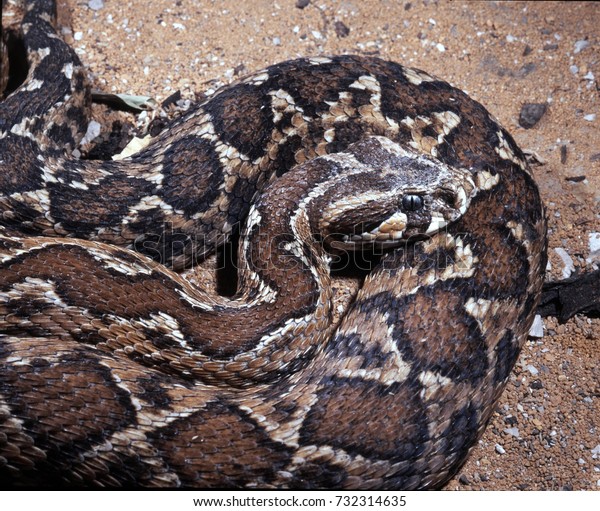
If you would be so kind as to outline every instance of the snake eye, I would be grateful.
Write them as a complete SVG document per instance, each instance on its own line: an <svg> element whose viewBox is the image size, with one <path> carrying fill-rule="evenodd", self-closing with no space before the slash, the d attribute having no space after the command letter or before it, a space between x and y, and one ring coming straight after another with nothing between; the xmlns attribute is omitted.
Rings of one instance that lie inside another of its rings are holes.
<svg viewBox="0 0 600 511"><path fill-rule="evenodd" d="M422 197L418 195L405 195L402 199L402 208L406 211L415 211L419 210L423 207L424 203Z"/></svg>

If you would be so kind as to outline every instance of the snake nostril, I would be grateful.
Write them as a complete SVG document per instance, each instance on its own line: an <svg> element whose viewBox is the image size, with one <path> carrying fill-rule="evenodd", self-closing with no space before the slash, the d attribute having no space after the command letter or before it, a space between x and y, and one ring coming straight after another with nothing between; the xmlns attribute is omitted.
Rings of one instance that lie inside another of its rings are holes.
<svg viewBox="0 0 600 511"><path fill-rule="evenodd" d="M405 195L402 199L402 208L406 211L415 211L419 210L423 208L424 202L422 197L418 195L414 195L410 194L411 195Z"/></svg>

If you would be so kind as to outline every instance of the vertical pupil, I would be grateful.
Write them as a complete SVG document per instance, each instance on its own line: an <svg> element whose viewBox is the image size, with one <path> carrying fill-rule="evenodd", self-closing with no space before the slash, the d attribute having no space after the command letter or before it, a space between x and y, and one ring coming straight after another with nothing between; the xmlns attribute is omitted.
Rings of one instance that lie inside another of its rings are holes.
<svg viewBox="0 0 600 511"><path fill-rule="evenodd" d="M423 200L421 196L415 195L407 195L403 197L402 202L403 209L410 211L415 211L421 209L423 205Z"/></svg>

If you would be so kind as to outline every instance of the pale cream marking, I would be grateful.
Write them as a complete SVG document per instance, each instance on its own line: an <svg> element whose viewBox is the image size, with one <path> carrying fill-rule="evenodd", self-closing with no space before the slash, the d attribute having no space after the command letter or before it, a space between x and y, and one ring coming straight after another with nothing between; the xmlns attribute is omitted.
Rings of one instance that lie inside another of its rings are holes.
<svg viewBox="0 0 600 511"><path fill-rule="evenodd" d="M444 217L440 215L433 211L432 215L432 219L425 233L426 234L434 234L438 232L445 227L448 223Z"/></svg>
<svg viewBox="0 0 600 511"><path fill-rule="evenodd" d="M292 448L299 448L300 432L306 416L314 405L318 402L318 384L302 385L292 385L286 395L281 397L287 398L298 394L299 398L293 399L297 405L291 415L286 417L284 421L280 422L273 420L271 410L271 404L263 401L254 397L245 398L241 399L240 409L245 411L261 425L273 440L278 441Z"/></svg>
<svg viewBox="0 0 600 511"><path fill-rule="evenodd" d="M140 325L144 328L150 329L161 333L170 338L182 348L189 349L188 343L186 342L184 334L181 331L179 323L176 318L161 311L157 313L151 313L149 318L143 318L133 319L130 321L131 325L136 326Z"/></svg>
<svg viewBox="0 0 600 511"><path fill-rule="evenodd" d="M526 163L515 155L506 139L503 134L502 131L498 131L497 134L499 141L499 145L494 148L496 152L502 159L506 160L511 161L519 166L525 172L530 173Z"/></svg>
<svg viewBox="0 0 600 511"><path fill-rule="evenodd" d="M430 371L424 371L419 374L418 379L419 381L425 388L420 391L420 399L428 400L443 387L452 383L452 380L438 373Z"/></svg>
<svg viewBox="0 0 600 511"><path fill-rule="evenodd" d="M469 315L476 319L481 320L486 316L490 309L492 302L489 300L479 298L476 300L471 296L465 304L465 309Z"/></svg>
<svg viewBox="0 0 600 511"><path fill-rule="evenodd" d="M89 190L89 188L86 184L79 181L70 181L72 182L68 183L68 186L75 189L88 190Z"/></svg>
<svg viewBox="0 0 600 511"><path fill-rule="evenodd" d="M25 204L40 213L49 214L50 208L50 201L49 192L45 189L36 190L22 193L12 193L9 197L14 200ZM52 223L54 222L48 214L45 219Z"/></svg>
<svg viewBox="0 0 600 511"><path fill-rule="evenodd" d="M0 297L11 299L17 299L25 297L35 297L39 299L43 299L46 303L63 308L70 308L56 292L55 282L33 277L26 277L23 281L15 283L8 292L0 292Z"/></svg>
<svg viewBox="0 0 600 511"><path fill-rule="evenodd" d="M420 276L417 273L416 269L412 268L405 270L404 275L405 285L401 287L402 290L396 294L401 297L413 295L418 292L421 288L432 285L437 282L452 279L465 278L469 278L473 276L478 258L473 256L470 245L464 246L463 240L457 236L456 238L447 233L436 237L432 241L424 245L426 253L432 253L439 245L449 250L454 249L454 262L445 266L442 270L435 268Z"/></svg>
<svg viewBox="0 0 600 511"><path fill-rule="evenodd" d="M126 262L115 257L114 254L107 252L95 246L89 244L85 247L87 251L94 259L103 264L103 267L113 269L122 274L130 276L140 275L138 274L147 275L151 275L154 271L141 263L128 261Z"/></svg>
<svg viewBox="0 0 600 511"><path fill-rule="evenodd" d="M444 140L445 136L449 135L460 123L460 118L455 112L449 111L445 111L443 112L436 112L432 114L434 118L438 120L440 124L441 130L438 137L438 143L441 144Z"/></svg>
<svg viewBox="0 0 600 511"><path fill-rule="evenodd" d="M377 382L388 387L394 383L402 383L408 378L411 368L411 364L404 360L393 337L394 331L394 325L388 324L389 314L385 313L373 313L369 315L369 328L365 331L361 322L362 314L355 316L352 321L344 323L338 332L337 336L350 336L357 337L364 346L377 345L383 354L390 355L382 367L364 368L357 367L368 361L360 357L346 357L341 359L328 361L327 365L332 374L345 378L350 378L354 377Z"/></svg>
<svg viewBox="0 0 600 511"><path fill-rule="evenodd" d="M28 138L32 140L37 141L37 140L33 133L29 129L30 124L34 121L29 118L23 118L20 123L15 124L11 127L10 132L16 135Z"/></svg>
<svg viewBox="0 0 600 511"><path fill-rule="evenodd" d="M265 71L258 74L252 75L241 81L243 82L240 83L245 83L255 85L257 86L262 84L266 82L270 77L269 73Z"/></svg>
<svg viewBox="0 0 600 511"><path fill-rule="evenodd" d="M354 472L360 474L361 487L368 489L376 489L380 488L385 478L395 473L405 462L391 464L388 460L368 459L359 454L351 455L344 450L327 445L311 445L299 447L290 464L283 470L278 471L279 481L284 483L294 477L293 473L299 469L307 462L319 464L325 462L337 465L344 469L351 476L347 482L351 484Z"/></svg>
<svg viewBox="0 0 600 511"><path fill-rule="evenodd" d="M40 61L42 60L49 55L50 55L51 51L52 50L48 47L44 48L41 48L37 50L38 58L39 56Z"/></svg>
<svg viewBox="0 0 600 511"><path fill-rule="evenodd" d="M41 88L44 84L45 83L41 80L37 79L31 79L28 83L25 89L25 90L29 91L33 91Z"/></svg>
<svg viewBox="0 0 600 511"><path fill-rule="evenodd" d="M511 220L507 223L507 227L509 227L514 238L518 241L524 243L528 243L528 240L523 240L524 234L524 228L522 224L516 222Z"/></svg>
<svg viewBox="0 0 600 511"><path fill-rule="evenodd" d="M300 343L300 337L306 337L305 331L308 327L307 326L315 322L314 314L310 313L300 318L292 318L285 321L283 325L273 330L261 337L255 348L251 350L254 353L259 353L266 350L273 344L276 344L284 339L289 338L291 343L286 347L293 349L295 344ZM281 368L287 367L293 360L288 361L281 361Z"/></svg>
<svg viewBox="0 0 600 511"><path fill-rule="evenodd" d="M436 79L424 72L413 68L405 67L403 69L403 73L409 82L417 86L424 82L432 82Z"/></svg>
<svg viewBox="0 0 600 511"><path fill-rule="evenodd" d="M259 291L256 297L251 300L244 303L241 307L253 307L258 303L264 301L272 304L277 298L279 294L265 282L261 278L256 272L252 271L250 265L245 265L240 272L240 282L246 283L242 287L247 290L242 299L248 300L247 293L254 289ZM245 232L251 232L253 228L260 225L262 217L254 205L251 208L247 218ZM241 236L241 242L240 253L245 258L249 252L250 246L250 236Z"/></svg>
<svg viewBox="0 0 600 511"><path fill-rule="evenodd" d="M500 175L496 174L494 175L487 171L481 171L476 173L475 178L475 184L479 190L490 190L496 186L500 181Z"/></svg>
<svg viewBox="0 0 600 511"><path fill-rule="evenodd" d="M142 138L137 137L133 137L127 144L120 153L113 155L112 158L113 161L120 161L125 159L139 152L143 149L148 146L153 139L152 135L147 135Z"/></svg>
<svg viewBox="0 0 600 511"><path fill-rule="evenodd" d="M190 295L183 290L178 288L174 291L179 295L182 300L193 307L193 308L197 308L204 311L212 311L215 309L210 304L199 300Z"/></svg>
<svg viewBox="0 0 600 511"><path fill-rule="evenodd" d="M69 62L70 63L67 63L63 66L62 71L66 78L70 80L72 79L73 75L74 68L73 63Z"/></svg>
<svg viewBox="0 0 600 511"><path fill-rule="evenodd" d="M313 65L317 65L316 66L333 62L331 58L325 57L311 57L307 60Z"/></svg>
<svg viewBox="0 0 600 511"><path fill-rule="evenodd" d="M304 113L302 108L296 105L292 96L286 91L282 89L279 89L275 91L269 91L268 94L271 98L271 107L273 115L273 120L275 124L279 123L283 117L284 113L298 112L302 114Z"/></svg>

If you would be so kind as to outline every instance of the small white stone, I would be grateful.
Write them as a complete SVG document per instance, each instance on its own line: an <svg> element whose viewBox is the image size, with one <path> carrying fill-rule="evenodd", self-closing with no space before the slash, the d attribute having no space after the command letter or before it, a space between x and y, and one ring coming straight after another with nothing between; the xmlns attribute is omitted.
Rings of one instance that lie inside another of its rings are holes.
<svg viewBox="0 0 600 511"><path fill-rule="evenodd" d="M588 114L583 116L584 120L588 121L589 122L593 122L596 118L596 114Z"/></svg>
<svg viewBox="0 0 600 511"><path fill-rule="evenodd" d="M510 427L512 428L508 428L504 429L504 432L516 438L520 438L520 434L518 428L514 427Z"/></svg>
<svg viewBox="0 0 600 511"><path fill-rule="evenodd" d="M590 232L588 235L589 257L586 260L586 262L591 263L596 262L600 262L600 232Z"/></svg>
<svg viewBox="0 0 600 511"><path fill-rule="evenodd" d="M535 367L531 365L527 365L526 368L528 372L530 372L531 375L536 376L540 373L539 372Z"/></svg>
<svg viewBox="0 0 600 511"><path fill-rule="evenodd" d="M600 456L600 444L598 444L591 450L592 456L595 460L596 459Z"/></svg>
<svg viewBox="0 0 600 511"><path fill-rule="evenodd" d="M579 70L578 66L574 65L571 65L569 68L570 72L573 74L577 74Z"/></svg>
<svg viewBox="0 0 600 511"><path fill-rule="evenodd" d="M446 49L444 45L440 43L437 43L435 46L438 51L441 52L445 52Z"/></svg>
<svg viewBox="0 0 600 511"><path fill-rule="evenodd" d="M588 71L588 72L583 78L587 80L592 81L595 79L594 74L590 71Z"/></svg>
<svg viewBox="0 0 600 511"><path fill-rule="evenodd" d="M506 451L505 450L500 444L495 444L495 450L500 454L505 454Z"/></svg>
<svg viewBox="0 0 600 511"><path fill-rule="evenodd" d="M568 278L575 270L574 263L572 259L565 249L561 247L554 248L554 250L559 256L563 262L564 266L562 272L563 278Z"/></svg>
<svg viewBox="0 0 600 511"><path fill-rule="evenodd" d="M101 129L101 125L97 121L91 120L88 125L86 133L81 141L81 146L93 140L100 135Z"/></svg>
<svg viewBox="0 0 600 511"><path fill-rule="evenodd" d="M173 23L172 25L174 29L179 30L185 30L185 26L183 24L179 23Z"/></svg>
<svg viewBox="0 0 600 511"><path fill-rule="evenodd" d="M274 37L272 40L273 45L278 46L282 45L281 44L281 40L280 37Z"/></svg>
<svg viewBox="0 0 600 511"><path fill-rule="evenodd" d="M584 49L588 47L590 45L589 41L585 40L577 40L574 46L574 53L576 54L580 52Z"/></svg>
<svg viewBox="0 0 600 511"><path fill-rule="evenodd" d="M533 322L529 332L529 337L538 338L543 338L544 324L541 315L536 315Z"/></svg>
<svg viewBox="0 0 600 511"><path fill-rule="evenodd" d="M315 39L319 40L323 39L323 37L321 33L319 31L313 30L311 33Z"/></svg>
<svg viewBox="0 0 600 511"><path fill-rule="evenodd" d="M430 24L435 26L436 25L436 21L434 19L430 18L429 17L428 21Z"/></svg>
<svg viewBox="0 0 600 511"><path fill-rule="evenodd" d="M506 38L507 42L511 43L516 41L517 39L513 36L509 34L509 35L506 36Z"/></svg>
<svg viewBox="0 0 600 511"><path fill-rule="evenodd" d="M89 0L88 5L88 7L92 10L96 11L101 9L105 6L103 0Z"/></svg>
<svg viewBox="0 0 600 511"><path fill-rule="evenodd" d="M73 34L74 40L78 41L82 40L83 36L83 33L80 31L76 32Z"/></svg>

